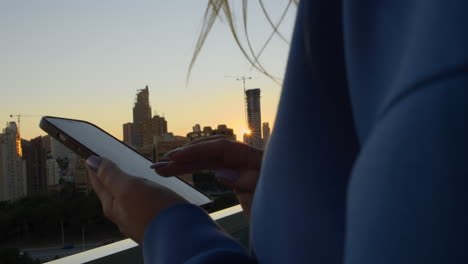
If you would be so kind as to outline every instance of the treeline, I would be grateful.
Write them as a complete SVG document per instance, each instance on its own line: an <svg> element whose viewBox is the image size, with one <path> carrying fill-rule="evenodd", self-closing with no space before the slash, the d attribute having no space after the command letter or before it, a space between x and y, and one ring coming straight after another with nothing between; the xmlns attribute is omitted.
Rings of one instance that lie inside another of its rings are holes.
<svg viewBox="0 0 468 264"><path fill-rule="evenodd" d="M26 197L13 202L0 202L0 245L7 246L13 244L19 246L31 244L58 244L62 242L62 226L65 237L65 244L70 239L81 237L82 230L84 229L88 238L107 232L114 235L119 233L117 227L104 217L99 200L94 193L86 194L76 192L72 184L66 184L61 191L46 192Z"/></svg>
<svg viewBox="0 0 468 264"><path fill-rule="evenodd" d="M20 252L20 250L16 248L0 248L0 264L39 264L41 263L39 259L35 259L31 258L27 252Z"/></svg>
<svg viewBox="0 0 468 264"><path fill-rule="evenodd" d="M104 217L99 200L94 192L84 194L76 191L73 185L66 183L60 191L45 192L26 197L13 202L0 202L0 249L11 246L20 247L35 245L60 244L62 240L62 226L65 237L65 243L70 243L74 240L80 240L84 228L86 240L101 238L118 237L120 233L115 225ZM229 207L238 203L235 195L219 183L211 172L199 172L193 174L195 186L213 196L214 202L208 210L209 213Z"/></svg>

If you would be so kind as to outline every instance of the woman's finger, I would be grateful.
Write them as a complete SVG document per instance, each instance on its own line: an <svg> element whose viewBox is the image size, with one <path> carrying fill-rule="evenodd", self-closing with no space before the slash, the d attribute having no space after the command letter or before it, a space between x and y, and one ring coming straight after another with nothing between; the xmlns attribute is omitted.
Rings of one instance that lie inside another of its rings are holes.
<svg viewBox="0 0 468 264"><path fill-rule="evenodd" d="M226 137L224 136L219 135L217 136L213 136L197 139L182 146L172 150L164 154L164 157L169 157L173 155L175 153L183 150L193 145L205 142L210 141L221 139L226 139Z"/></svg>
<svg viewBox="0 0 468 264"><path fill-rule="evenodd" d="M188 162L184 163L176 162L169 162L162 164L165 166L159 167L160 166L153 167L157 173L161 176L166 177L175 176L190 173L201 170L213 168L211 166L212 162ZM156 165L161 164L163 163L156 163Z"/></svg>
<svg viewBox="0 0 468 264"><path fill-rule="evenodd" d="M186 144L187 146L190 145L197 144L203 142L215 140L220 139L225 139L226 137L222 135L217 135L215 136L205 137L197 139Z"/></svg>
<svg viewBox="0 0 468 264"><path fill-rule="evenodd" d="M160 176L173 176L187 173L191 173L199 170L208 169L216 169L221 168L237 170L246 169L258 170L261 165L261 161L263 153L262 151L241 143L229 141L225 139L217 139L198 143L173 152L170 156L171 162L162 162L156 163L151 166Z"/></svg>
<svg viewBox="0 0 468 264"><path fill-rule="evenodd" d="M210 168L228 168L237 169L241 168L252 169L260 169L263 151L242 143L232 141L225 139L217 139L188 146L176 152L172 153L169 157L171 161L179 163L200 163L204 164Z"/></svg>
<svg viewBox="0 0 468 264"><path fill-rule="evenodd" d="M135 177L127 174L120 169L116 164L109 160L102 157L92 156L87 159L86 163L88 168L92 171L95 176L96 180L98 180L103 189L110 193L113 197L117 197L123 194L128 189L128 185Z"/></svg>

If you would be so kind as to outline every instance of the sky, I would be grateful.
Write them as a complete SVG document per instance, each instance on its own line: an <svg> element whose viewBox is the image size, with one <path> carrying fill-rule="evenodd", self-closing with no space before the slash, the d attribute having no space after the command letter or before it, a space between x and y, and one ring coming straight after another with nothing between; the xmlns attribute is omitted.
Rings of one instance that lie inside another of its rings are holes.
<svg viewBox="0 0 468 264"><path fill-rule="evenodd" d="M87 120L99 126L118 138L122 139L122 124L132 121L132 110L137 90L149 85L150 101L154 114L163 115L168 122L168 131L185 137L195 124L215 127L219 124L225 124L234 129L238 139L242 139L242 133L246 128L242 82L228 76L250 76L254 79L246 81L246 88L261 88L262 121L273 125L282 86L253 69L237 47L226 23L218 19L209 36L195 64L189 82L186 86L187 71L201 27L207 1L190 1L174 0L168 1L72 0L0 0L0 128L4 128L7 122L19 120L9 115L22 115L20 126L22 138L29 139L46 134L38 126L41 116L48 115ZM287 60L289 44L275 36L267 47L260 60L270 74L282 81ZM255 52L259 50L272 31L256 1L249 1L248 30ZM288 0L264 1L269 14L276 21L286 7ZM292 33L296 9L294 5L289 11L279 30L289 40ZM241 22L240 1L233 2L237 17L236 22Z"/></svg>

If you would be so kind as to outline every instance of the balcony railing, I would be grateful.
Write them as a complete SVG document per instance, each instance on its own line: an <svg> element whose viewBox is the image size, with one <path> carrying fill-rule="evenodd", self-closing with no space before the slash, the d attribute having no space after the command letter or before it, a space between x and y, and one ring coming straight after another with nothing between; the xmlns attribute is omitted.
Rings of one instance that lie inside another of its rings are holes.
<svg viewBox="0 0 468 264"><path fill-rule="evenodd" d="M83 252L58 259L46 263L53 264L67 264L88 263L93 264L116 263L143 263L142 248L131 239L126 239L121 241L88 250ZM241 207L238 205L210 214L210 217L214 220L229 234L236 239L248 249L248 222L247 222Z"/></svg>

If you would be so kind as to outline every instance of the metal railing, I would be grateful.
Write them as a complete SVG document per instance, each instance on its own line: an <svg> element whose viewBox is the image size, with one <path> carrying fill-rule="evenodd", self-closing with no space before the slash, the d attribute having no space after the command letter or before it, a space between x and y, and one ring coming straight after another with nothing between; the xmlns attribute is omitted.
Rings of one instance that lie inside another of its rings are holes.
<svg viewBox="0 0 468 264"><path fill-rule="evenodd" d="M142 248L137 243L130 239L126 239L117 242L92 249L83 252L58 259L46 263L53 264L67 264L88 263L93 264L118 263L143 263L143 259ZM238 205L215 212L210 214L210 217L215 221L229 234L236 239L247 248L248 246L248 223L240 205Z"/></svg>

